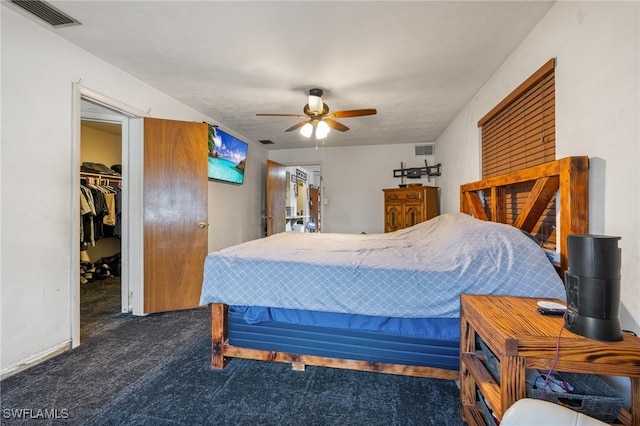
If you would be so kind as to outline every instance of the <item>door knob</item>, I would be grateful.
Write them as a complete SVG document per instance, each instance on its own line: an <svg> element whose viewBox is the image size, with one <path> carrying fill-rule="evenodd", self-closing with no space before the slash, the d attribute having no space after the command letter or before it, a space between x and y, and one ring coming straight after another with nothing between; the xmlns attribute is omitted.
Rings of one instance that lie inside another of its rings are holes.
<svg viewBox="0 0 640 426"><path fill-rule="evenodd" d="M200 222L199 221L198 226L200 229L204 229L206 227L206 223L204 222Z"/></svg>

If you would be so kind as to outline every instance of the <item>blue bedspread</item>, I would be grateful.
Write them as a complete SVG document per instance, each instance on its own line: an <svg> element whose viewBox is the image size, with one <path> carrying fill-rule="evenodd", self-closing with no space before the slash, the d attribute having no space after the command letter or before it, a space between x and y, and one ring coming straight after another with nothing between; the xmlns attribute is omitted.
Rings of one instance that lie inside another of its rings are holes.
<svg viewBox="0 0 640 426"><path fill-rule="evenodd" d="M459 316L459 297L460 293L503 294L564 299L564 288L561 280L542 249L520 231L512 226L473 219L468 214L444 214L410 228L390 233L372 235L288 232L248 242L209 254L205 261L203 287L200 301L202 305L217 302L233 305L258 306L405 318L455 318Z"/></svg>

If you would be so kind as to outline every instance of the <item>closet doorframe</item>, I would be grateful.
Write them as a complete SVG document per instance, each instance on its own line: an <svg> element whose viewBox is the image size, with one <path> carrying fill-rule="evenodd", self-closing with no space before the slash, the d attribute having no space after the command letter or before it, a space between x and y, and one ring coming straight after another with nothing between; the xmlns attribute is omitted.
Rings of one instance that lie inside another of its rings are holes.
<svg viewBox="0 0 640 426"><path fill-rule="evenodd" d="M131 312L135 315L143 312L142 288L143 278L143 261L142 208L143 132L143 117L149 115L143 111L101 94L74 82L73 87L72 116L71 191L70 233L71 267L71 302L70 322L72 347L77 347L80 343L80 254L79 249L80 231L79 212L80 176L81 122L83 118L101 121L119 122L122 127L122 198L121 275L121 312ZM107 112L98 112L82 111L83 100L105 108Z"/></svg>

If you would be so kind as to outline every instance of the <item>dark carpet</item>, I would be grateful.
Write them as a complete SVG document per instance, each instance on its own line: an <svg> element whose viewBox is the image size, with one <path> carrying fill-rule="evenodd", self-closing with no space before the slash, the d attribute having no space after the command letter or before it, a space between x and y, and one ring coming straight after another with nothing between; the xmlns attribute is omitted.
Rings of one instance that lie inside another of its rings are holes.
<svg viewBox="0 0 640 426"><path fill-rule="evenodd" d="M130 319L130 315L121 312L121 278L118 276L113 276L104 279L98 280L81 285L80 290L81 303L80 305L81 327L81 342L84 343L85 339L104 330L118 327L121 323Z"/></svg>
<svg viewBox="0 0 640 426"><path fill-rule="evenodd" d="M459 392L455 382L316 367L309 367L303 372L291 370L291 365L235 359L222 371L210 369L210 315L207 308L139 317L133 317L112 311L105 315L113 320L99 327L95 322L87 332L87 338L79 347L4 380L0 384L2 425L38 424L111 425L425 425L460 425Z"/></svg>

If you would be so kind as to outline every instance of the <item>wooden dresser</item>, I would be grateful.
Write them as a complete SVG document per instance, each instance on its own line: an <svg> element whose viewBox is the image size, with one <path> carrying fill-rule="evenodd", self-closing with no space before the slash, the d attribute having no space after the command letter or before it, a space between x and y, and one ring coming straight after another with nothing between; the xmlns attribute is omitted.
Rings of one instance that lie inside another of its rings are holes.
<svg viewBox="0 0 640 426"><path fill-rule="evenodd" d="M390 232L409 227L432 218L439 214L438 193L438 188L430 186L413 186L411 187L383 189L384 195L384 232Z"/></svg>

